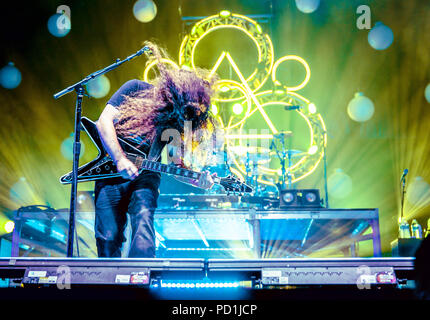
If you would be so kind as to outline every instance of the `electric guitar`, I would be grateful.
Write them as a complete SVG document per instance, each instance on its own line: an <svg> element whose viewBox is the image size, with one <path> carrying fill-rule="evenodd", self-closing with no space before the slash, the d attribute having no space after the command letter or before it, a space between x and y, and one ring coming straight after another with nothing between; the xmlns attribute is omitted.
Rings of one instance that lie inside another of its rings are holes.
<svg viewBox="0 0 430 320"><path fill-rule="evenodd" d="M103 145L101 140L95 122L83 116L81 120L81 125L94 143L99 152L97 157L93 160L83 165L78 168L78 182L91 181L122 176L118 172L112 159L108 154ZM182 177L198 180L202 173L179 167L172 165L163 164L159 162L148 160L145 153L138 149L137 145L118 137L118 141L129 160L134 163L140 172L147 170ZM253 191L253 188L242 182L236 177L230 175L226 177L214 177L214 183L220 185L228 192L248 193ZM72 181L72 171L60 177L61 184L70 184Z"/></svg>

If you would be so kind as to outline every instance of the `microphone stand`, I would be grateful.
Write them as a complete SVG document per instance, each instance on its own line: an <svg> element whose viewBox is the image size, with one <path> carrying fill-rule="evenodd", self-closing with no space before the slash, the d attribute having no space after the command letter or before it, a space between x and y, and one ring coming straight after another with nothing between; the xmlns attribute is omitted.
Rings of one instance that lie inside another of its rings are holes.
<svg viewBox="0 0 430 320"><path fill-rule="evenodd" d="M80 139L80 126L82 111L82 104L84 93L84 86L90 81L108 72L113 70L122 64L142 54L146 51L150 51L149 47L146 46L123 60L117 59L116 62L85 77L85 78L55 94L53 98L57 99L73 91L77 93L75 109L74 135L73 152L73 160L72 179L71 188L70 205L69 224L67 246L67 257L73 257L73 249L75 226L75 216L77 204L77 178L81 146Z"/></svg>
<svg viewBox="0 0 430 320"><path fill-rule="evenodd" d="M404 175L401 180L402 187L401 194L401 211L400 222L401 222L403 218L404 208L404 199L406 191L405 184L406 186L406 175Z"/></svg>
<svg viewBox="0 0 430 320"><path fill-rule="evenodd" d="M327 172L327 148L325 138L326 140L327 135L329 135L328 133L320 124L309 118L308 118L310 122L311 122L320 128L323 133L323 140L324 138L323 145L323 162L324 170L323 168L324 174L324 183L325 201L325 208L329 209L328 195L328 191Z"/></svg>

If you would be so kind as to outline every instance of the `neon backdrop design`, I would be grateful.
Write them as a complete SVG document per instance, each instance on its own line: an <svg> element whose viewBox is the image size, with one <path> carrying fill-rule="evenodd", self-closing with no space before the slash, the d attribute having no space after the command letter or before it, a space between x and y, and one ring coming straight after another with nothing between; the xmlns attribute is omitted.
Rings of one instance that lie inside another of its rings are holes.
<svg viewBox="0 0 430 320"><path fill-rule="evenodd" d="M302 58L295 55L285 55L274 62L274 51L272 41L257 22L245 16L224 11L216 15L210 16L195 23L188 34L183 38L179 52L179 63L163 58L163 62L178 68L196 69L195 56L199 42L210 33L219 30L231 29L238 30L251 39L256 47L258 54L257 65L249 77L245 78L232 56L227 50L222 52L211 69L211 74L215 74L221 64L225 59L229 63L240 81L229 79L221 79L216 83L220 93L215 103L226 102L241 103L244 111L239 115L233 113L225 124L222 119L219 111L216 116L224 129L228 153L233 161L232 171L239 176L246 175L246 166L242 158L231 150L244 147L248 139L273 139L274 135L286 130L275 126L265 108L272 105L287 106L300 106L300 109L294 110L306 121L310 131L309 152L303 152L302 156L290 166L286 165L286 171L291 177L291 182L293 183L303 179L313 173L323 157L324 148L327 144L326 126L322 117L316 110L315 105L309 100L297 93L306 86L310 79L311 72L308 63ZM282 63L292 61L300 63L306 71L306 75L303 81L295 86L288 86L280 81L277 77L277 70ZM258 182L269 185L273 185L273 181L280 173L280 167L271 167L266 163L259 163L258 168L262 175L258 178ZM265 126L257 129L268 130L268 134L245 134L245 123L257 112L264 118ZM269 79L276 89L259 91ZM144 80L148 81L149 70L154 67L155 62L148 65L144 71Z"/></svg>

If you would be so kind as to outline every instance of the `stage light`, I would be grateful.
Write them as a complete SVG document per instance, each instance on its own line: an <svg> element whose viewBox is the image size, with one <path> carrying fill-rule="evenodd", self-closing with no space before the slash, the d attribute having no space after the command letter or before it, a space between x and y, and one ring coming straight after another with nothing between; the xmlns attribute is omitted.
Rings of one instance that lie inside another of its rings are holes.
<svg viewBox="0 0 430 320"><path fill-rule="evenodd" d="M316 145L312 145L308 150L308 154L312 155L316 153L318 150L318 146Z"/></svg>
<svg viewBox="0 0 430 320"><path fill-rule="evenodd" d="M318 7L320 3L320 0L295 0L297 8L302 12L305 13L311 13L315 11Z"/></svg>
<svg viewBox="0 0 430 320"><path fill-rule="evenodd" d="M78 204L81 205L87 200L87 196L84 194L80 194L77 199Z"/></svg>
<svg viewBox="0 0 430 320"><path fill-rule="evenodd" d="M58 37L63 37L67 35L70 32L71 28L71 22L69 18L66 14L62 14L56 13L49 18L47 24L48 30L53 36Z"/></svg>
<svg viewBox="0 0 430 320"><path fill-rule="evenodd" d="M11 61L8 64L0 70L0 85L3 87L7 89L14 89L14 88L18 87L21 82L22 78L21 73L14 65Z"/></svg>
<svg viewBox="0 0 430 320"><path fill-rule="evenodd" d="M64 139L61 145L60 150L61 148L61 153L65 159L69 160L73 160L73 148L74 138L72 133L68 138ZM81 140L81 145L80 158L84 155L85 151L85 145Z"/></svg>
<svg viewBox="0 0 430 320"><path fill-rule="evenodd" d="M258 24L256 24L256 30L258 34L262 34L263 31L260 25Z"/></svg>
<svg viewBox="0 0 430 320"><path fill-rule="evenodd" d="M190 66L185 64L186 65L182 65L181 68L181 69L185 70L190 71L192 70Z"/></svg>
<svg viewBox="0 0 430 320"><path fill-rule="evenodd" d="M6 222L4 226L4 231L7 233L11 233L14 229L15 225L13 221L10 220Z"/></svg>
<svg viewBox="0 0 430 320"><path fill-rule="evenodd" d="M153 1L151 0L139 0L137 1L136 1L133 7L133 13L136 19L141 22L146 23L152 21L155 17L157 13L157 7Z"/></svg>
<svg viewBox="0 0 430 320"><path fill-rule="evenodd" d="M343 172L343 170L338 168L335 171L328 179L327 183L328 185L328 193L329 193L331 197L338 199L343 199L345 198L351 193L352 189L352 180L347 174Z"/></svg>
<svg viewBox="0 0 430 320"><path fill-rule="evenodd" d="M224 93L230 91L230 87L228 86L221 86L219 89L220 91Z"/></svg>
<svg viewBox="0 0 430 320"><path fill-rule="evenodd" d="M430 103L430 84L428 84L425 89L425 90L424 94L427 101L428 102Z"/></svg>
<svg viewBox="0 0 430 320"><path fill-rule="evenodd" d="M233 113L237 114L235 115L240 115L243 111L243 105L239 103L235 103L233 106L232 111L233 109Z"/></svg>
<svg viewBox="0 0 430 320"><path fill-rule="evenodd" d="M110 82L108 78L104 75L102 75L87 83L86 87L89 95L92 97L97 98L102 98L106 96L109 93L110 89Z"/></svg>
<svg viewBox="0 0 430 320"><path fill-rule="evenodd" d="M392 43L394 38L392 30L381 22L376 22L375 26L369 31L368 36L368 41L369 43L374 49L379 50L384 50L388 48Z"/></svg>
<svg viewBox="0 0 430 320"><path fill-rule="evenodd" d="M314 103L310 103L308 106L308 110L311 114L315 114L317 110L315 105Z"/></svg>
<svg viewBox="0 0 430 320"><path fill-rule="evenodd" d="M347 109L348 114L351 119L358 122L364 122L369 120L373 116L374 112L374 106L373 102L362 93L359 91L349 103Z"/></svg>
<svg viewBox="0 0 430 320"><path fill-rule="evenodd" d="M222 10L219 15L223 18L228 18L231 14L231 12L227 10Z"/></svg>
<svg viewBox="0 0 430 320"><path fill-rule="evenodd" d="M217 115L218 113L218 107L214 104L212 104L211 107L211 111L213 115Z"/></svg>

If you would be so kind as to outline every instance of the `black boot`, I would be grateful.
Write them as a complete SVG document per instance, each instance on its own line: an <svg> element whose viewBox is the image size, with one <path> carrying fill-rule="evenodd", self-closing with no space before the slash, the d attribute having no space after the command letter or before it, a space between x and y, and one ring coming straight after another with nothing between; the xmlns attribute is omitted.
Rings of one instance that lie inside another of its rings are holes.
<svg viewBox="0 0 430 320"><path fill-rule="evenodd" d="M97 249L98 253L98 257L107 257L116 258L121 257L121 250L122 244L121 242L113 241L106 241L99 238L97 238L96 241Z"/></svg>

